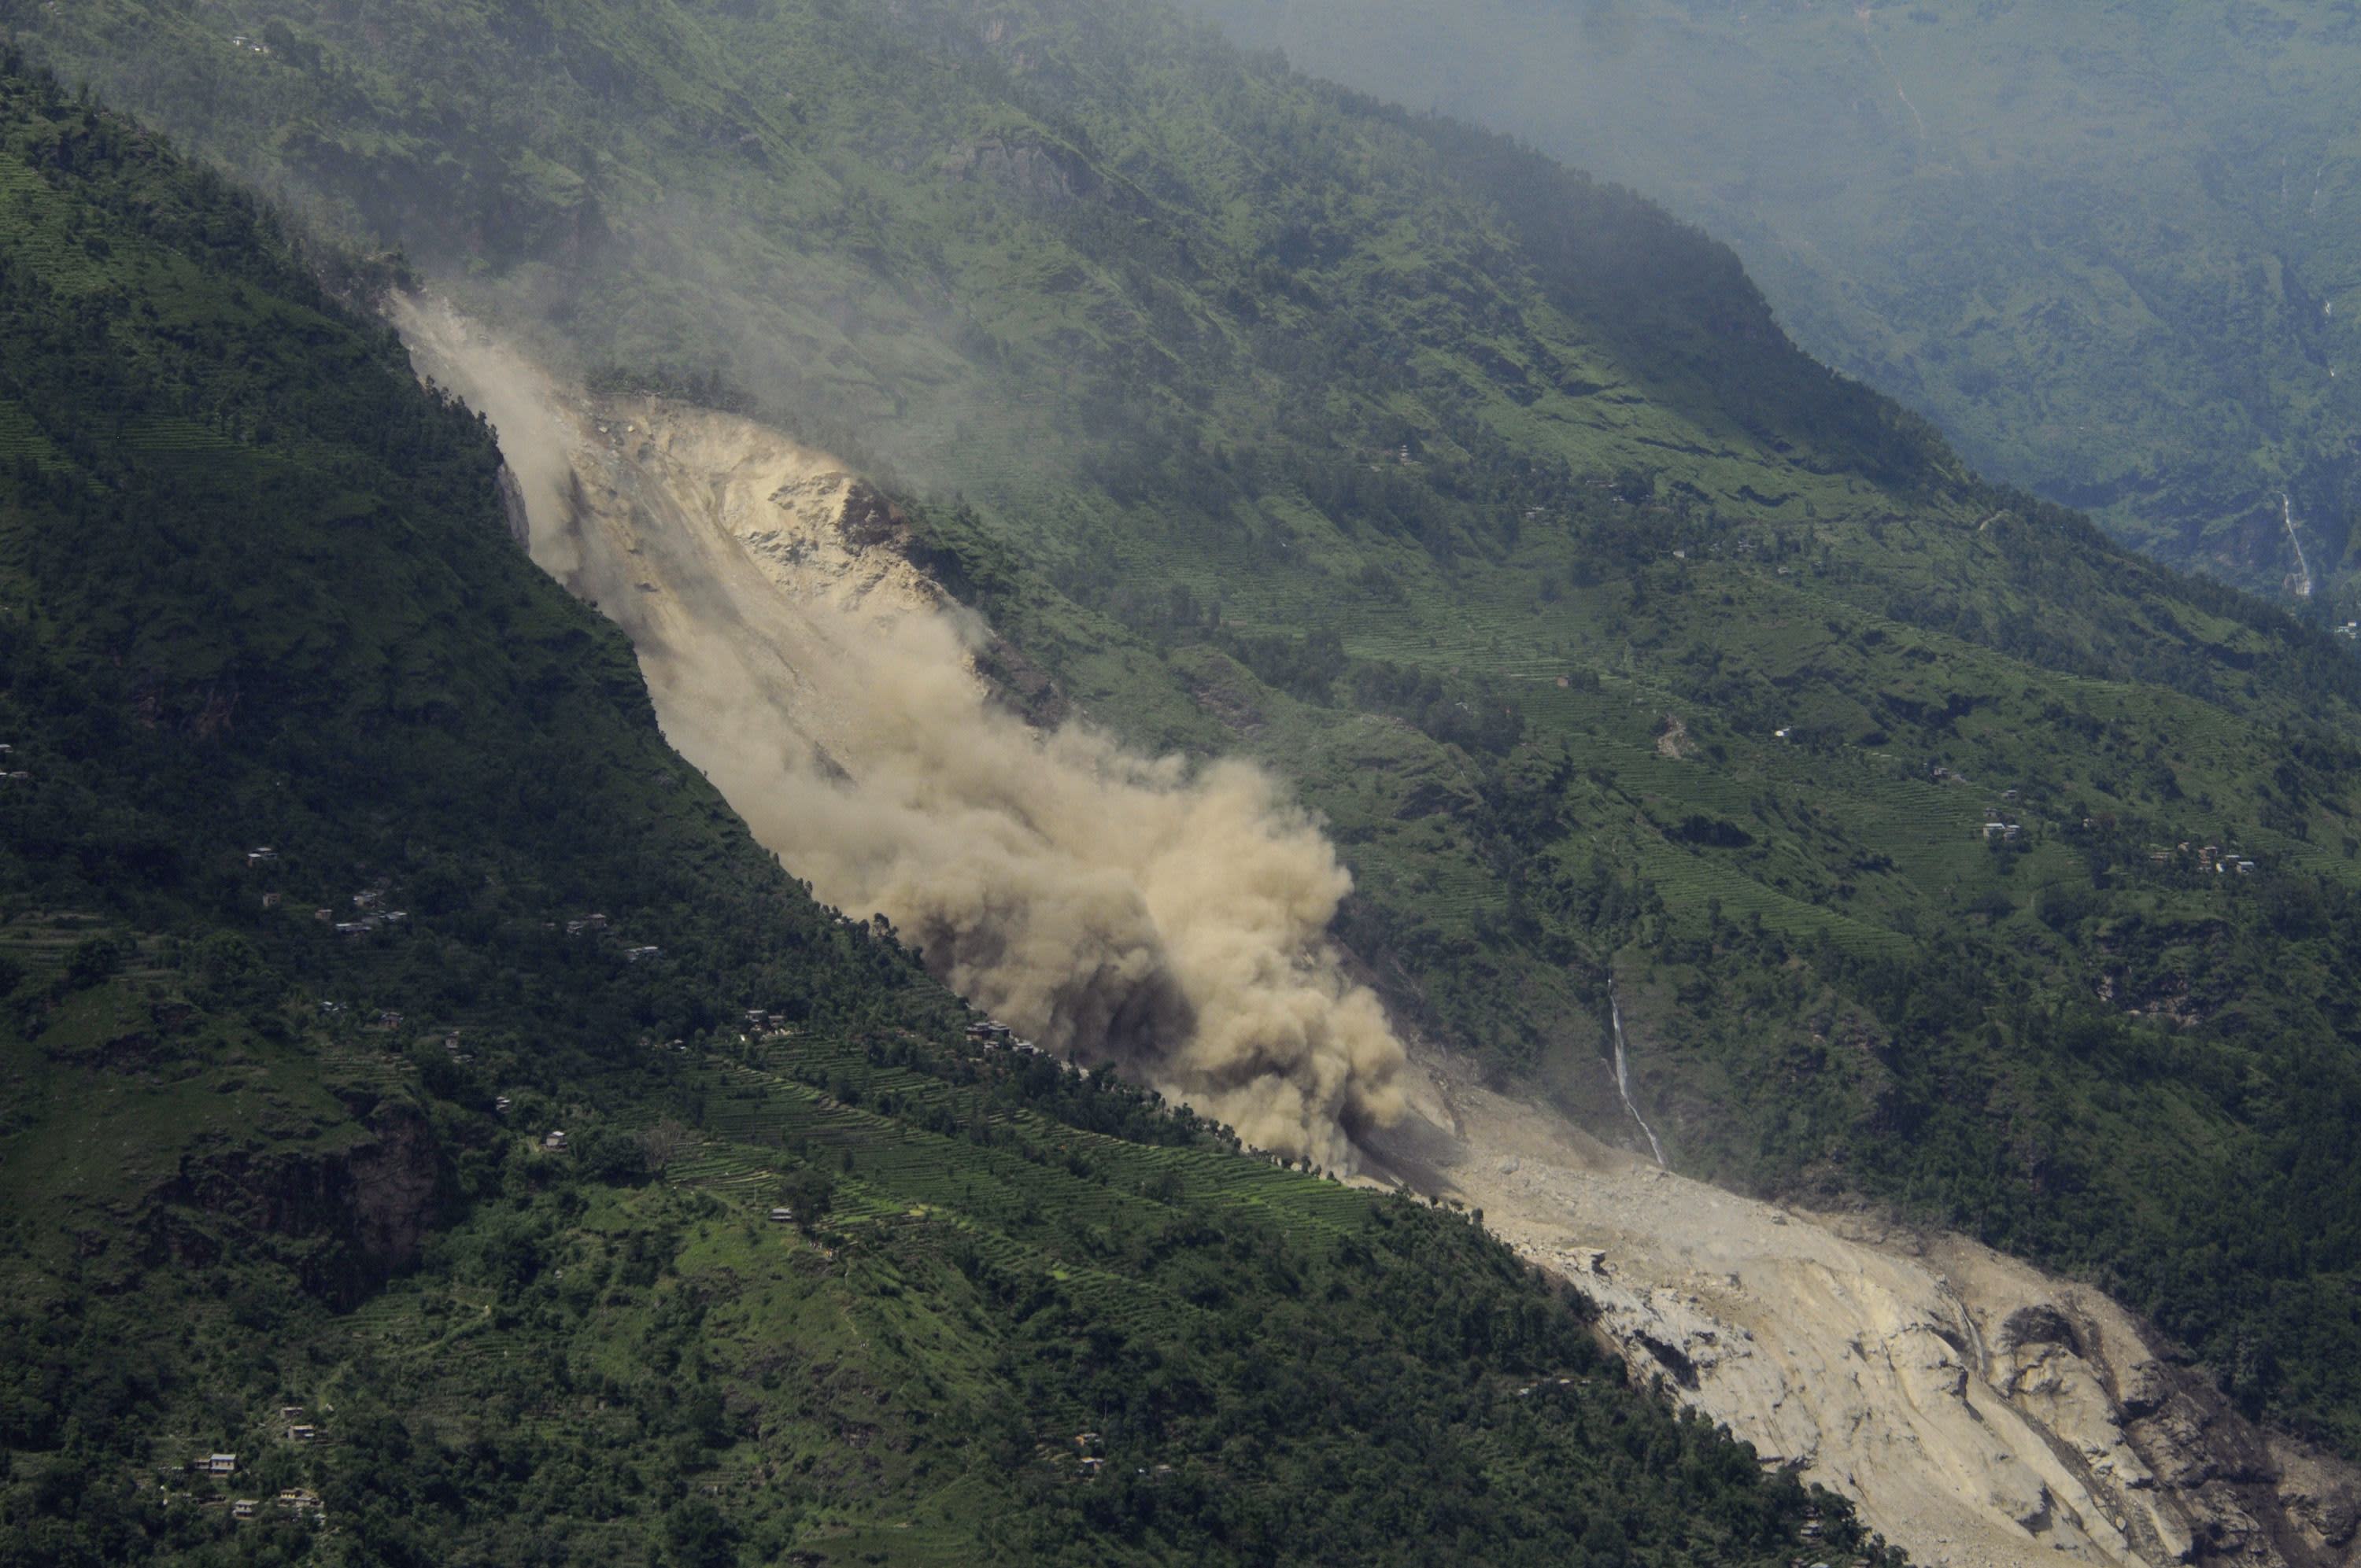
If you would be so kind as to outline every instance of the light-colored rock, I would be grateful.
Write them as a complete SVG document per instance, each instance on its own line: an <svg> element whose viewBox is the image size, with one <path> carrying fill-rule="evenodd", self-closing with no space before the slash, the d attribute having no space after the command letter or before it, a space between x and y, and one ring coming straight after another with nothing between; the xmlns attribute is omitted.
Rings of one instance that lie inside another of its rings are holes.
<svg viewBox="0 0 2361 1568"><path fill-rule="evenodd" d="M1920 1233L1866 1214L1815 1215L1755 1201L1655 1168L1653 1160L1602 1145L1551 1112L1497 1093L1433 1052L1422 1053L1418 1116L1378 1144L1387 1168L1417 1190L1460 1199L1529 1259L1572 1280L1598 1304L1604 1328L1632 1365L1752 1444L1764 1462L1800 1464L1806 1475L1854 1497L1868 1522L1921 1563L1960 1568L2014 1568L2034 1560L2152 1566L2199 1559L2267 1563L2347 1562L2325 1541L2340 1529L2350 1544L2361 1508L2351 1468L2312 1458L2294 1508L2323 1552L2288 1555L2254 1513L2269 1508L2268 1463L2225 1442L2225 1421L2257 1440L2228 1413L2204 1406L2197 1378L2157 1361L2140 1325L2109 1299L1953 1235Z"/></svg>

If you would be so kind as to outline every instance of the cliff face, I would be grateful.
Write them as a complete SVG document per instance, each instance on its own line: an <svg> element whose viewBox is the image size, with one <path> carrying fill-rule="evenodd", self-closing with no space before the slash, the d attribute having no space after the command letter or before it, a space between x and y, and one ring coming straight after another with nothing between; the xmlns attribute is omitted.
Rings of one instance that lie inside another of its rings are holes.
<svg viewBox="0 0 2361 1568"><path fill-rule="evenodd" d="M307 1288L335 1307L346 1308L416 1259L427 1231L442 1205L445 1155L426 1117L412 1104L389 1101L377 1104L352 1126L352 1139L339 1149L283 1151L259 1146L216 1153L183 1154L177 1171L148 1194L145 1224L154 1262L206 1266L238 1253L260 1249L292 1265Z"/></svg>

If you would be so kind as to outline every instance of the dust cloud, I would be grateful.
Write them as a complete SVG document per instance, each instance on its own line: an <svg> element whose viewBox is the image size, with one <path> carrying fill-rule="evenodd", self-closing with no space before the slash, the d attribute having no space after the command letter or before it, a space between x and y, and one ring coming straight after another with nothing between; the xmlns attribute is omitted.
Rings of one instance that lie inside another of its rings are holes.
<svg viewBox="0 0 2361 1568"><path fill-rule="evenodd" d="M598 404L556 383L519 352L445 309L412 302L396 317L421 370L488 415L525 499L534 558L631 633L669 740L708 775L763 841L826 901L857 916L882 912L933 972L965 998L1060 1055L1089 1065L1106 1061L1234 1128L1246 1144L1343 1170L1356 1166L1355 1139L1401 1114L1403 1051L1373 992L1347 977L1326 931L1351 883L1329 842L1268 773L1246 762L1141 757L1083 722L1043 733L993 701L974 658L991 633L889 547L848 524L858 485L828 459L745 419L643 400Z"/></svg>

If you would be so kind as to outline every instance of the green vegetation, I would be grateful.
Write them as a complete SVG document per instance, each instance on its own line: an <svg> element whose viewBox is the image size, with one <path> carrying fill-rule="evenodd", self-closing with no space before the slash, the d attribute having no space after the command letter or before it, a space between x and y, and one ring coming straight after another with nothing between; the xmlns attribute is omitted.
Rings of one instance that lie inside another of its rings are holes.
<svg viewBox="0 0 2361 1568"><path fill-rule="evenodd" d="M1226 1136L1122 1083L964 1045L965 1012L876 930L818 907L661 738L627 646L510 544L481 422L417 385L386 331L326 293L255 201L8 57L0 71L0 1564L1327 1562L1784 1564L1810 1540L1860 1544L1846 1511L1625 1378L1598 1347L1586 1301L1542 1281L1467 1218L1243 1157Z"/></svg>
<svg viewBox="0 0 2361 1568"><path fill-rule="evenodd" d="M2117 535L2180 566L2209 571L2283 601L2297 564L2282 526L2281 493L2290 496L2318 592L2341 621L2360 613L2361 483L2353 438L2361 419L2361 150L2348 108L2361 54L2361 22L2349 7L2302 4L1986 4L1859 7L1623 0L1550 6L1504 0L1183 0L1252 46L1283 48L1301 66L1400 101L1477 120L1644 191L1732 243L1806 348L1934 417L1981 470L2092 513Z"/></svg>
<svg viewBox="0 0 2361 1568"><path fill-rule="evenodd" d="M1327 818L1359 879L1342 931L1414 1024L1612 1129L1622 1124L1598 1064L1609 978L1625 997L1637 1093L1680 1167L1758 1189L1871 1194L2103 1283L2186 1341L2247 1406L2361 1449L2360 1238L2337 1226L2361 1174L2340 1119L2356 1095L2352 901L2361 880L2360 665L2280 611L2126 554L2081 518L1968 475L1923 422L1811 362L1784 338L1732 255L1642 202L1478 131L1417 117L1240 56L1148 0L598 5L485 13L426 4L383 14L289 3L209 9L102 0L25 19L49 52L307 205L326 230L393 247L586 373L758 409L920 492L928 558L1083 710L1142 744L1264 756Z"/></svg>

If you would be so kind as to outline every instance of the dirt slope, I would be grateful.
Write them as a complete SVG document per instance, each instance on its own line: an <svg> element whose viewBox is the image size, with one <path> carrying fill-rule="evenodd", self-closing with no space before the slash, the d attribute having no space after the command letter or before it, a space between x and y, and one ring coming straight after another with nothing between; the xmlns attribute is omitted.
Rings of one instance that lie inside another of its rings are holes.
<svg viewBox="0 0 2361 1568"><path fill-rule="evenodd" d="M2355 1474L2265 1437L2224 1408L2202 1378L2158 1357L2145 1330L2111 1300L1953 1235L1920 1234L1861 1216L1815 1215L1752 1201L1658 1168L1649 1157L1604 1146L1554 1113L1488 1091L1454 1064L1426 1053L1414 1061L1423 1080L1413 1117L1376 1141L1375 1154L1413 1189L1462 1201L1533 1262L1573 1278L1602 1306L1607 1329L1635 1366L1660 1373L1677 1396L1726 1423L1769 1462L1787 1462L1859 1501L1870 1523L1924 1563L1993 1568L2045 1560L2147 1565L2197 1560L2301 1564L2353 1561Z"/></svg>

